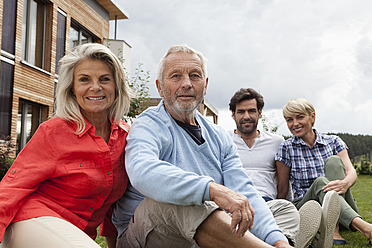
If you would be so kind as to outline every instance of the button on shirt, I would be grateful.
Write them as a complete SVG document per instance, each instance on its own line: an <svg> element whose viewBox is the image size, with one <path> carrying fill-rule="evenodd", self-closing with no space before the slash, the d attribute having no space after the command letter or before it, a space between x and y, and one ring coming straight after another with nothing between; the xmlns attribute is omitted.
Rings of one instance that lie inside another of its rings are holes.
<svg viewBox="0 0 372 248"><path fill-rule="evenodd" d="M80 134L75 134L76 126L59 118L52 119L42 123L32 138L19 155L0 184L0 242L9 223L44 216L50 216L65 219L87 233L90 237L95 238L97 226L102 223L106 214L115 201L121 197L125 190L128 178L126 174L124 163L124 149L129 128L127 124L123 122L118 125L112 125L110 138L108 144L100 137L95 135L95 128L88 121L84 131ZM107 220L112 219L109 215Z"/></svg>
<svg viewBox="0 0 372 248"><path fill-rule="evenodd" d="M347 148L346 144L338 136L332 135L324 135L320 134L314 129L316 136L315 142L312 148L311 148L300 138L293 136L289 139L282 142L276 155L275 160L282 162L287 166L291 168L290 173L290 180L294 194L294 198L297 199L303 197L316 178L325 175L324 168L325 160L332 155L336 155Z"/></svg>

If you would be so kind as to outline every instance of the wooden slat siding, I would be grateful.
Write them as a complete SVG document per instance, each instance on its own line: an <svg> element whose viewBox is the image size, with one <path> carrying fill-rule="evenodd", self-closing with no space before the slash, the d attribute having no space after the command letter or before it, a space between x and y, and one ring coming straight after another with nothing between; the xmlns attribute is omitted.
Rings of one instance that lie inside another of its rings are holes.
<svg viewBox="0 0 372 248"><path fill-rule="evenodd" d="M80 24L86 28L91 32L101 39L101 43L103 40L103 38L108 38L109 30L109 23L105 21L102 17L91 8L82 1L78 1L70 0L71 4L68 12L74 20L75 20ZM101 35L96 35L99 34Z"/></svg>

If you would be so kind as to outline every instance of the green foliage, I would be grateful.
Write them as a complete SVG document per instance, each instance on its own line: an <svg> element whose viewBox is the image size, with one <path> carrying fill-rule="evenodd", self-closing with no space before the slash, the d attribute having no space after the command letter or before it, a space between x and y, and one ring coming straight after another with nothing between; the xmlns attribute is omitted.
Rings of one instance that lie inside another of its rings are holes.
<svg viewBox="0 0 372 248"><path fill-rule="evenodd" d="M131 105L129 113L128 112L127 116L130 122L131 121L144 110L148 107L147 101L149 100L149 96L150 96L148 84L150 78L149 71L144 71L142 68L143 64L141 62L136 69L134 74L128 82L130 87L135 90L136 94L136 97L131 101Z"/></svg>
<svg viewBox="0 0 372 248"><path fill-rule="evenodd" d="M372 136L370 135L354 135L346 133L330 133L328 134L333 134L338 136L346 143L349 148L349 156L352 160L357 156L366 155L371 153L372 151Z"/></svg>
<svg viewBox="0 0 372 248"><path fill-rule="evenodd" d="M103 248L107 248L107 246L106 239L103 237L99 235L98 228L97 231L97 237L95 241L99 246Z"/></svg>
<svg viewBox="0 0 372 248"><path fill-rule="evenodd" d="M12 164L13 163L13 159L9 156L12 152L13 145L10 136L0 135L0 180L2 179Z"/></svg>
<svg viewBox="0 0 372 248"><path fill-rule="evenodd" d="M366 157L363 155L360 160L360 164L359 162L356 167L356 172L357 170L358 175L372 175L372 166L370 162L370 159Z"/></svg>

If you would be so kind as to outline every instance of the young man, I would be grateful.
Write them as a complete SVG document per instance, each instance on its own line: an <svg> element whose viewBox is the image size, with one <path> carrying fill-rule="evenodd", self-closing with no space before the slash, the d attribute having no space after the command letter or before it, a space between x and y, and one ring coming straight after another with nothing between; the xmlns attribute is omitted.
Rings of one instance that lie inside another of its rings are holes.
<svg viewBox="0 0 372 248"><path fill-rule="evenodd" d="M205 56L189 47L183 45L171 47L160 62L156 83L159 94L163 99L157 107L150 108L141 114L132 125L127 141L125 161L127 171L131 184L114 210L113 221L119 232L118 247L189 247L193 245L203 247L291 247L282 232L277 226L267 205L256 189L242 167L236 148L228 134L220 127L213 124L196 111L206 93L208 82Z"/></svg>

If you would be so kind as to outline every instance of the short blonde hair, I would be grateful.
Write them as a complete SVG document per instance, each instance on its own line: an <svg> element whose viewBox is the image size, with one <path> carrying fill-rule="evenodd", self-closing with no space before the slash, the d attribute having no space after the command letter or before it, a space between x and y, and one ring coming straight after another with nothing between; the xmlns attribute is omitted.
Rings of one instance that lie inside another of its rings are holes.
<svg viewBox="0 0 372 248"><path fill-rule="evenodd" d="M297 98L289 101L284 105L283 110L283 114L284 118L288 118L289 117L300 113L301 114L312 115L310 114L315 113L315 109L313 105L307 100L303 98Z"/></svg>
<svg viewBox="0 0 372 248"><path fill-rule="evenodd" d="M109 120L113 119L114 122L119 122L130 109L130 101L134 94L126 81L123 67L119 59L114 55L110 49L103 45L98 43L88 43L76 47L61 59L59 63L60 68L59 73L58 82L56 90L56 101L55 116L77 124L77 128L76 133L80 133L84 131L85 127L85 121L76 98L73 92L74 76L74 71L77 65L82 61L86 59L99 60L104 62L112 69L114 76L116 86L115 99L109 110Z"/></svg>

